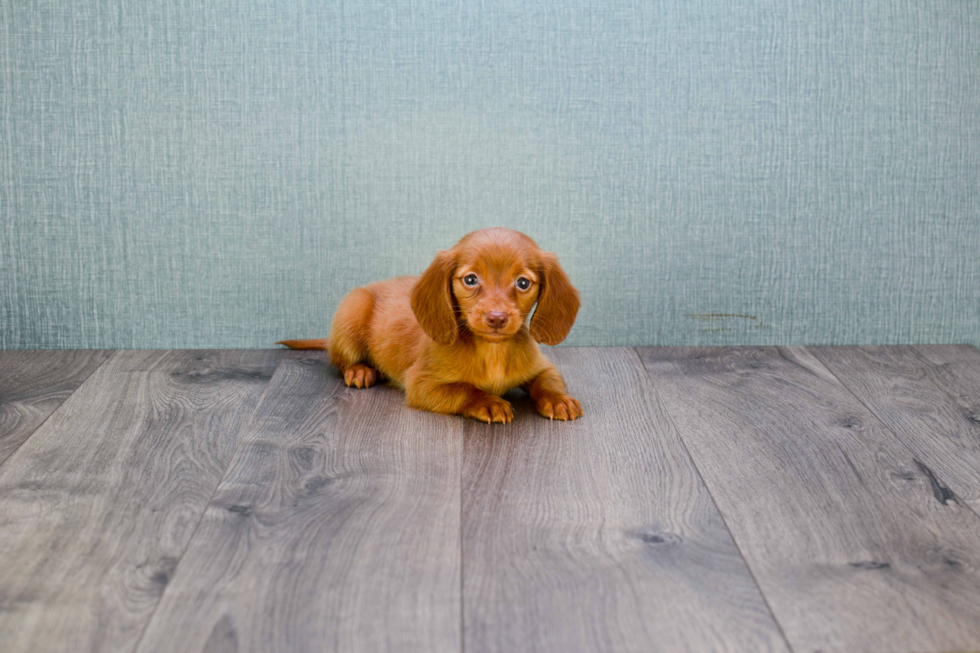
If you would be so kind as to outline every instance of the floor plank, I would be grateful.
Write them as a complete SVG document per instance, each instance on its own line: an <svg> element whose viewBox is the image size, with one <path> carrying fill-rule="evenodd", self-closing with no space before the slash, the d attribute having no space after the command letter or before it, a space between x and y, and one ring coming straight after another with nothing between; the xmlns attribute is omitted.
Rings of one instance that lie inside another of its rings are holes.
<svg viewBox="0 0 980 653"><path fill-rule="evenodd" d="M558 349L550 352L584 409L585 417L573 423L551 422L533 413L526 397L515 401L516 419L508 426L467 422L463 487L464 633L467 653L530 651L741 651L786 650L785 643L733 541L667 417L633 349Z"/></svg>
<svg viewBox="0 0 980 653"><path fill-rule="evenodd" d="M3 651L131 651L151 614L236 447L243 428L256 406L281 354L280 351L118 351L69 398L0 469L0 633Z"/></svg>
<svg viewBox="0 0 980 653"><path fill-rule="evenodd" d="M0 466L106 359L112 352L104 350L12 350L0 352Z"/></svg>
<svg viewBox="0 0 980 653"><path fill-rule="evenodd" d="M794 650L901 651L966 650L980 648L980 518L955 502L938 500L931 475L915 464L915 456L811 354L803 348L700 349L671 348L640 350L650 375Z"/></svg>
<svg viewBox="0 0 980 653"><path fill-rule="evenodd" d="M918 460L955 493L954 497L980 514L980 353L975 348L954 346L904 347L827 347L811 348L812 352L916 455ZM939 362L929 360L930 352Z"/></svg>
<svg viewBox="0 0 980 653"><path fill-rule="evenodd" d="M947 392L954 400L969 423L968 437L977 438L977 429L980 425L980 350L970 345L924 345L914 347L915 351L925 359L933 363L934 367L929 368L930 379Z"/></svg>
<svg viewBox="0 0 980 653"><path fill-rule="evenodd" d="M291 651L458 651L460 647L459 506L462 420L405 408L403 393L386 386L362 390L344 388L336 370L311 352L290 352L280 367L250 427L139 647L139 651Z"/></svg>

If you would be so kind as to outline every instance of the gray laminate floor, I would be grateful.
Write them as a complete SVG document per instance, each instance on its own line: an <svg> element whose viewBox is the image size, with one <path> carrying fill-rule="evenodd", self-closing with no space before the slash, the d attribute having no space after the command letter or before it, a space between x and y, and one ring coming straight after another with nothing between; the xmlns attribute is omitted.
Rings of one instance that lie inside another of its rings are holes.
<svg viewBox="0 0 980 653"><path fill-rule="evenodd" d="M575 423L550 422L534 414L526 398L515 392L515 422L494 426L407 409L393 388L347 389L319 354L276 351L0 351L0 651L213 651L573 652L578 651L951 651L980 648L980 350L967 346L813 348L559 348L550 352L587 414Z"/></svg>

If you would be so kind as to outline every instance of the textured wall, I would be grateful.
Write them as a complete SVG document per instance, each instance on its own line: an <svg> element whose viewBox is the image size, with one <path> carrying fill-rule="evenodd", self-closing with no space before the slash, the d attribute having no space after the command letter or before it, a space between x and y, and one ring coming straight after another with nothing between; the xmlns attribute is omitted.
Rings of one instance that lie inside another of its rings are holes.
<svg viewBox="0 0 980 653"><path fill-rule="evenodd" d="M559 254L585 301L568 344L866 343L980 341L980 4L974 1L692 0L498 3L421 0L241 0L133 2L126 0L0 1L0 347L255 347L286 337L323 337L333 309L345 290L374 279L420 271L434 254L471 229L497 224L519 228Z"/></svg>

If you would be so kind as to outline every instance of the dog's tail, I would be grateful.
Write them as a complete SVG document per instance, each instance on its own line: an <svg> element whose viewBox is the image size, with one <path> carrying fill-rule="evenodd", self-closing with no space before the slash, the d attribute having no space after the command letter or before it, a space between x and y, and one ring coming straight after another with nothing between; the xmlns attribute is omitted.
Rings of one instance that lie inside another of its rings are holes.
<svg viewBox="0 0 980 653"><path fill-rule="evenodd" d="M295 350L328 350L328 341L325 339L313 339L311 340L288 340L275 343L283 345Z"/></svg>

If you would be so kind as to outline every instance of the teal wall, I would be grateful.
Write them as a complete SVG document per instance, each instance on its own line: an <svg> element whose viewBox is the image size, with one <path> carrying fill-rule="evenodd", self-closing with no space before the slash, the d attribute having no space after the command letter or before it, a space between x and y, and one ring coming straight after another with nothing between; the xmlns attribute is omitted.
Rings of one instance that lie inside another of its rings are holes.
<svg viewBox="0 0 980 653"><path fill-rule="evenodd" d="M131 2L124 0L0 1L0 348L121 347L262 347L284 337L323 337L336 302L350 288L379 278L420 272L436 252L474 228L499 224L523 230L560 257L583 296L583 309L567 344L688 344L980 342L980 3L973 1L693 0L499 3L425 0L242 0Z"/></svg>

